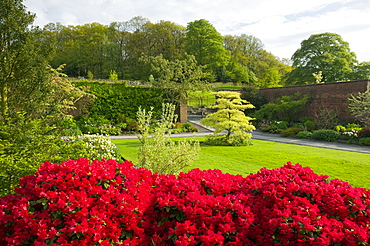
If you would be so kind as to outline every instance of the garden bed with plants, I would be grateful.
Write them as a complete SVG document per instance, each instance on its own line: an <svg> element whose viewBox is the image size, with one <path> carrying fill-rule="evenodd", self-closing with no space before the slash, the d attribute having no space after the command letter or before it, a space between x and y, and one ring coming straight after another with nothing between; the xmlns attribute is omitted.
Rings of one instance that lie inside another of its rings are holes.
<svg viewBox="0 0 370 246"><path fill-rule="evenodd" d="M356 144L366 146L370 146L370 126L362 127L357 124L352 124L338 125L331 129L321 129L315 130L314 125L312 121L308 120L302 123L295 123L292 127L288 127L288 122L282 121L276 121L273 120L269 121L264 121L259 125L259 129L264 132L271 133L279 134L283 137L294 137L299 138L320 140L324 141L333 142L333 141L351 144Z"/></svg>

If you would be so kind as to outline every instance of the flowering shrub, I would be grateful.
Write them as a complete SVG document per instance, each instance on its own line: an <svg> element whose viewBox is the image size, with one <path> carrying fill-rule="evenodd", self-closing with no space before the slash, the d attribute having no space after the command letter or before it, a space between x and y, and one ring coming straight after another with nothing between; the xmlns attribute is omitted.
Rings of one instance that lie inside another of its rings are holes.
<svg viewBox="0 0 370 246"><path fill-rule="evenodd" d="M64 137L63 139L64 141L60 148L61 156L67 157L69 159L77 159L81 157L84 157L91 160L101 160L102 158L120 160L121 157L116 146L111 141L109 138L101 135L79 135L81 136Z"/></svg>
<svg viewBox="0 0 370 246"><path fill-rule="evenodd" d="M275 133L279 133L283 130L287 129L288 127L288 122L284 121L271 121L265 120L267 121L264 121L260 124L259 129L264 132Z"/></svg>
<svg viewBox="0 0 370 246"><path fill-rule="evenodd" d="M134 168L130 162L119 163L113 160L94 161L90 163L86 158L74 161L70 160L59 165L44 162L36 174L24 177L16 190L16 194L0 198L0 245L173 245L364 245L370 243L370 191L362 188L355 188L342 181L336 180L329 180L327 176L315 174L310 168L288 163L283 167L271 170L261 169L258 173L247 176L224 174L218 170L203 171L195 169L177 176L154 174L143 168Z"/></svg>

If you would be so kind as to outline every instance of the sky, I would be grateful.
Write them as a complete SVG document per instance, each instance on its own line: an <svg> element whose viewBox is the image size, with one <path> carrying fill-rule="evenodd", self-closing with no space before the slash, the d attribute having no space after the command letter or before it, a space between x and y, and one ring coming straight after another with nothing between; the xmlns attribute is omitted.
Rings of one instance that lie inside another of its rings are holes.
<svg viewBox="0 0 370 246"><path fill-rule="evenodd" d="M300 43L308 38L313 34L318 34L327 32L339 34L343 40L349 43L351 51L355 53L359 62L370 62L370 0L226 0L85 0L24 0L23 3L29 11L36 14L34 25L42 27L46 24L59 22L63 25L81 25L96 22L105 25L115 22L123 22L128 21L132 18L138 16L149 19L154 24L161 20L170 21L182 26L186 27L189 22L202 19L209 21L221 35L253 35L261 40L265 49L280 58L291 58L295 51L300 48Z"/></svg>

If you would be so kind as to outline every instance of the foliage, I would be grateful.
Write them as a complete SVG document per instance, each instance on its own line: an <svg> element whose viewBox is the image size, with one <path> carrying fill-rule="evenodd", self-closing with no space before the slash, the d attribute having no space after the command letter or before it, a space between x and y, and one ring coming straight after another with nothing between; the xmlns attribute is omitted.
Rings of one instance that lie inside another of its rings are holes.
<svg viewBox="0 0 370 246"><path fill-rule="evenodd" d="M253 112L260 109L264 104L268 103L268 101L266 97L261 93L258 87L251 85L246 85L248 86L243 86L241 89L241 98L248 101L249 102L256 107L253 109L249 109L246 111L250 112Z"/></svg>
<svg viewBox="0 0 370 246"><path fill-rule="evenodd" d="M312 132L308 131L301 131L297 133L296 136L298 138L310 138L312 134Z"/></svg>
<svg viewBox="0 0 370 246"><path fill-rule="evenodd" d="M79 136L63 137L63 141L60 145L58 153L59 157L58 158L60 162L60 160L71 159L86 158L91 160L114 159L120 161L122 158L118 151L116 146L111 142L109 138L101 135L81 135Z"/></svg>
<svg viewBox="0 0 370 246"><path fill-rule="evenodd" d="M207 71L209 71L212 75L216 75L219 68L227 65L230 58L230 54L226 50L223 45L223 38L219 32L206 20L201 19L191 22L189 22L186 29L185 45L185 49L188 54L193 55L198 63L199 64L206 67Z"/></svg>
<svg viewBox="0 0 370 246"><path fill-rule="evenodd" d="M33 174L42 162L48 160L59 163L63 160L85 157L92 159L112 158L120 161L120 157L114 144L108 139L101 136L88 136L84 135L80 136L64 137L62 139L59 135L59 130L54 126L48 124L48 120L27 120L21 113L17 119L13 119L6 124L0 125L0 195L8 194L12 192L14 187L22 176Z"/></svg>
<svg viewBox="0 0 370 246"><path fill-rule="evenodd" d="M140 106L144 109L148 110L152 105L154 108L154 117L156 117L160 114L162 102L167 100L162 89L156 88L128 87L123 84L110 84L94 82L78 81L80 82L75 82L76 86L81 87L89 87L88 92L94 94L96 98L93 103L89 106L88 111L91 116L96 117L103 117L108 120L113 124L119 123L117 121L121 115L133 119L136 117L136 109Z"/></svg>
<svg viewBox="0 0 370 246"><path fill-rule="evenodd" d="M315 128L315 124L314 122L310 120L307 120L303 122L304 127L306 130L307 131L313 131Z"/></svg>
<svg viewBox="0 0 370 246"><path fill-rule="evenodd" d="M264 132L273 133L279 133L283 130L287 129L289 124L288 122L284 121L278 121L272 120L274 121L264 121L259 125L259 129Z"/></svg>
<svg viewBox="0 0 370 246"><path fill-rule="evenodd" d="M281 86L285 84L285 75L291 71L291 67L270 53L264 50L264 46L261 40L251 35L242 34L239 36L226 35L224 38L224 46L231 54L231 60L227 68L230 74L229 79L232 82L239 82L246 83L250 85L258 86L263 88Z"/></svg>
<svg viewBox="0 0 370 246"><path fill-rule="evenodd" d="M312 139L323 140L330 142L331 142L340 138L340 134L334 130L321 129L313 132L311 136Z"/></svg>
<svg viewBox="0 0 370 246"><path fill-rule="evenodd" d="M290 122L297 122L299 118L301 112L304 110L309 98L309 95L302 95L299 93L289 96L284 96L275 99L275 103L269 103L265 104L258 110L251 115L260 121L265 120L284 120Z"/></svg>
<svg viewBox="0 0 370 246"><path fill-rule="evenodd" d="M302 129L298 127L290 127L286 129L281 131L280 134L283 137L289 137L294 136L301 131L302 131Z"/></svg>
<svg viewBox="0 0 370 246"><path fill-rule="evenodd" d="M216 105L210 107L217 109L217 112L209 114L205 118L201 119L201 123L207 126L211 127L215 129L215 131L209 140L214 143L214 138L218 139L225 144L230 145L249 145L250 143L249 139L252 137L252 133L247 133L247 131L252 131L256 129L250 122L252 118L245 115L243 111L249 108L253 108L254 106L245 100L240 98L240 93L236 92L224 91L221 91L213 93L216 97ZM219 136L223 131L227 132L223 135Z"/></svg>
<svg viewBox="0 0 370 246"><path fill-rule="evenodd" d="M116 81L118 80L118 75L116 71L114 70L110 70L109 76L109 80Z"/></svg>
<svg viewBox="0 0 370 246"><path fill-rule="evenodd" d="M44 39L39 29L32 26L35 16L26 10L22 0L18 1L5 0L1 2L0 7L0 77L0 121L8 117L16 117L16 113L23 111L31 112L40 109L40 105L47 99L50 94L50 89L47 82L48 75L47 68L47 60L52 53L52 43L47 44L39 41Z"/></svg>
<svg viewBox="0 0 370 246"><path fill-rule="evenodd" d="M16 194L0 198L0 243L5 246L26 244L27 245L50 244L93 245L97 243L101 245L199 245L260 245L287 244L314 245L334 245L365 244L369 243L368 225L370 221L368 210L370 191L360 188L355 188L345 182L338 180L328 180L328 176L315 174L310 168L288 163L283 167L271 170L264 168L257 173L246 176L225 174L218 170L203 171L196 169L178 176L154 174L142 168L133 168L130 162L119 163L113 160L89 162L86 158L75 161L70 160L58 165L45 162L36 174L24 177L16 190Z"/></svg>
<svg viewBox="0 0 370 246"><path fill-rule="evenodd" d="M370 137L363 137L365 138L360 138L359 140L359 144L362 145L366 146L370 146Z"/></svg>
<svg viewBox="0 0 370 246"><path fill-rule="evenodd" d="M317 74L322 73L320 81L324 83L331 82L345 81L352 78L352 72L356 63L357 63L355 53L351 52L348 43L342 40L340 35L332 33L323 33L319 34L313 34L308 39L301 41L301 47L292 55L293 69L289 76L287 83L290 84L314 84L318 80L311 74Z"/></svg>
<svg viewBox="0 0 370 246"><path fill-rule="evenodd" d="M370 88L363 93L359 93L356 95L351 94L348 99L348 108L351 114L360 122L365 125L370 125Z"/></svg>
<svg viewBox="0 0 370 246"><path fill-rule="evenodd" d="M313 117L314 123L317 129L333 129L333 128L339 121L338 114L338 110L324 107L320 107L317 112L314 113L314 119Z"/></svg>
<svg viewBox="0 0 370 246"><path fill-rule="evenodd" d="M365 127L361 130L360 130L358 134L360 138L370 137L370 126L367 126Z"/></svg>
<svg viewBox="0 0 370 246"><path fill-rule="evenodd" d="M82 115L82 116L77 118L78 129L79 128L83 134L90 134L111 135L119 135L123 132L121 132L121 127L118 127L123 124L112 125L112 123L103 116L100 116L96 115L92 116Z"/></svg>
<svg viewBox="0 0 370 246"><path fill-rule="evenodd" d="M152 109L148 111L139 107L137 114L138 132L137 136L142 144L138 151L139 162L138 166L151 170L153 172L163 174L177 174L184 168L190 166L196 158L200 150L199 142L194 140L190 141L182 140L174 142L170 137L172 127L177 118L178 117L174 114L175 106L167 103L162 105L162 112L161 117L154 127L150 127L153 122L153 113ZM148 138L151 132L152 139Z"/></svg>
<svg viewBox="0 0 370 246"><path fill-rule="evenodd" d="M61 139L52 135L57 133L55 127L49 125L43 120L27 120L23 114L19 114L17 118L13 118L6 123L0 125L0 195L7 194L13 191L13 187L18 183L20 178L24 176L29 175L35 172L40 164L45 161L51 159L58 149L58 145Z"/></svg>
<svg viewBox="0 0 370 246"><path fill-rule="evenodd" d="M190 55L185 55L183 59L177 59L173 61L170 61L164 58L163 55L160 55L155 57L151 57L143 60L151 65L151 72L154 78L153 85L161 88L165 88L170 97L173 101L178 103L182 100L187 100L189 97L189 91L206 90L207 88L206 78L207 74L202 71L202 66L199 66L194 56Z"/></svg>

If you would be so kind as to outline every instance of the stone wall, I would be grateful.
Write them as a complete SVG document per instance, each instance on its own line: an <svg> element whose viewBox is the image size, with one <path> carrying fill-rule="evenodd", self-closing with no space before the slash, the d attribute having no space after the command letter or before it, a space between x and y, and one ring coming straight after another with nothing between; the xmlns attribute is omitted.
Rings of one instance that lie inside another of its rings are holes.
<svg viewBox="0 0 370 246"><path fill-rule="evenodd" d="M350 94L356 94L359 92L364 93L370 86L370 80L361 80L359 81L353 81L332 83L318 84L295 86L286 87L268 88L262 89L260 90L267 98L269 102L274 102L274 99L284 96L292 95L299 92L303 95L308 94L310 97L306 112L301 116L315 116L323 109L327 109L334 110L338 115L341 122L352 122L354 121L353 117L349 114L346 102Z"/></svg>

